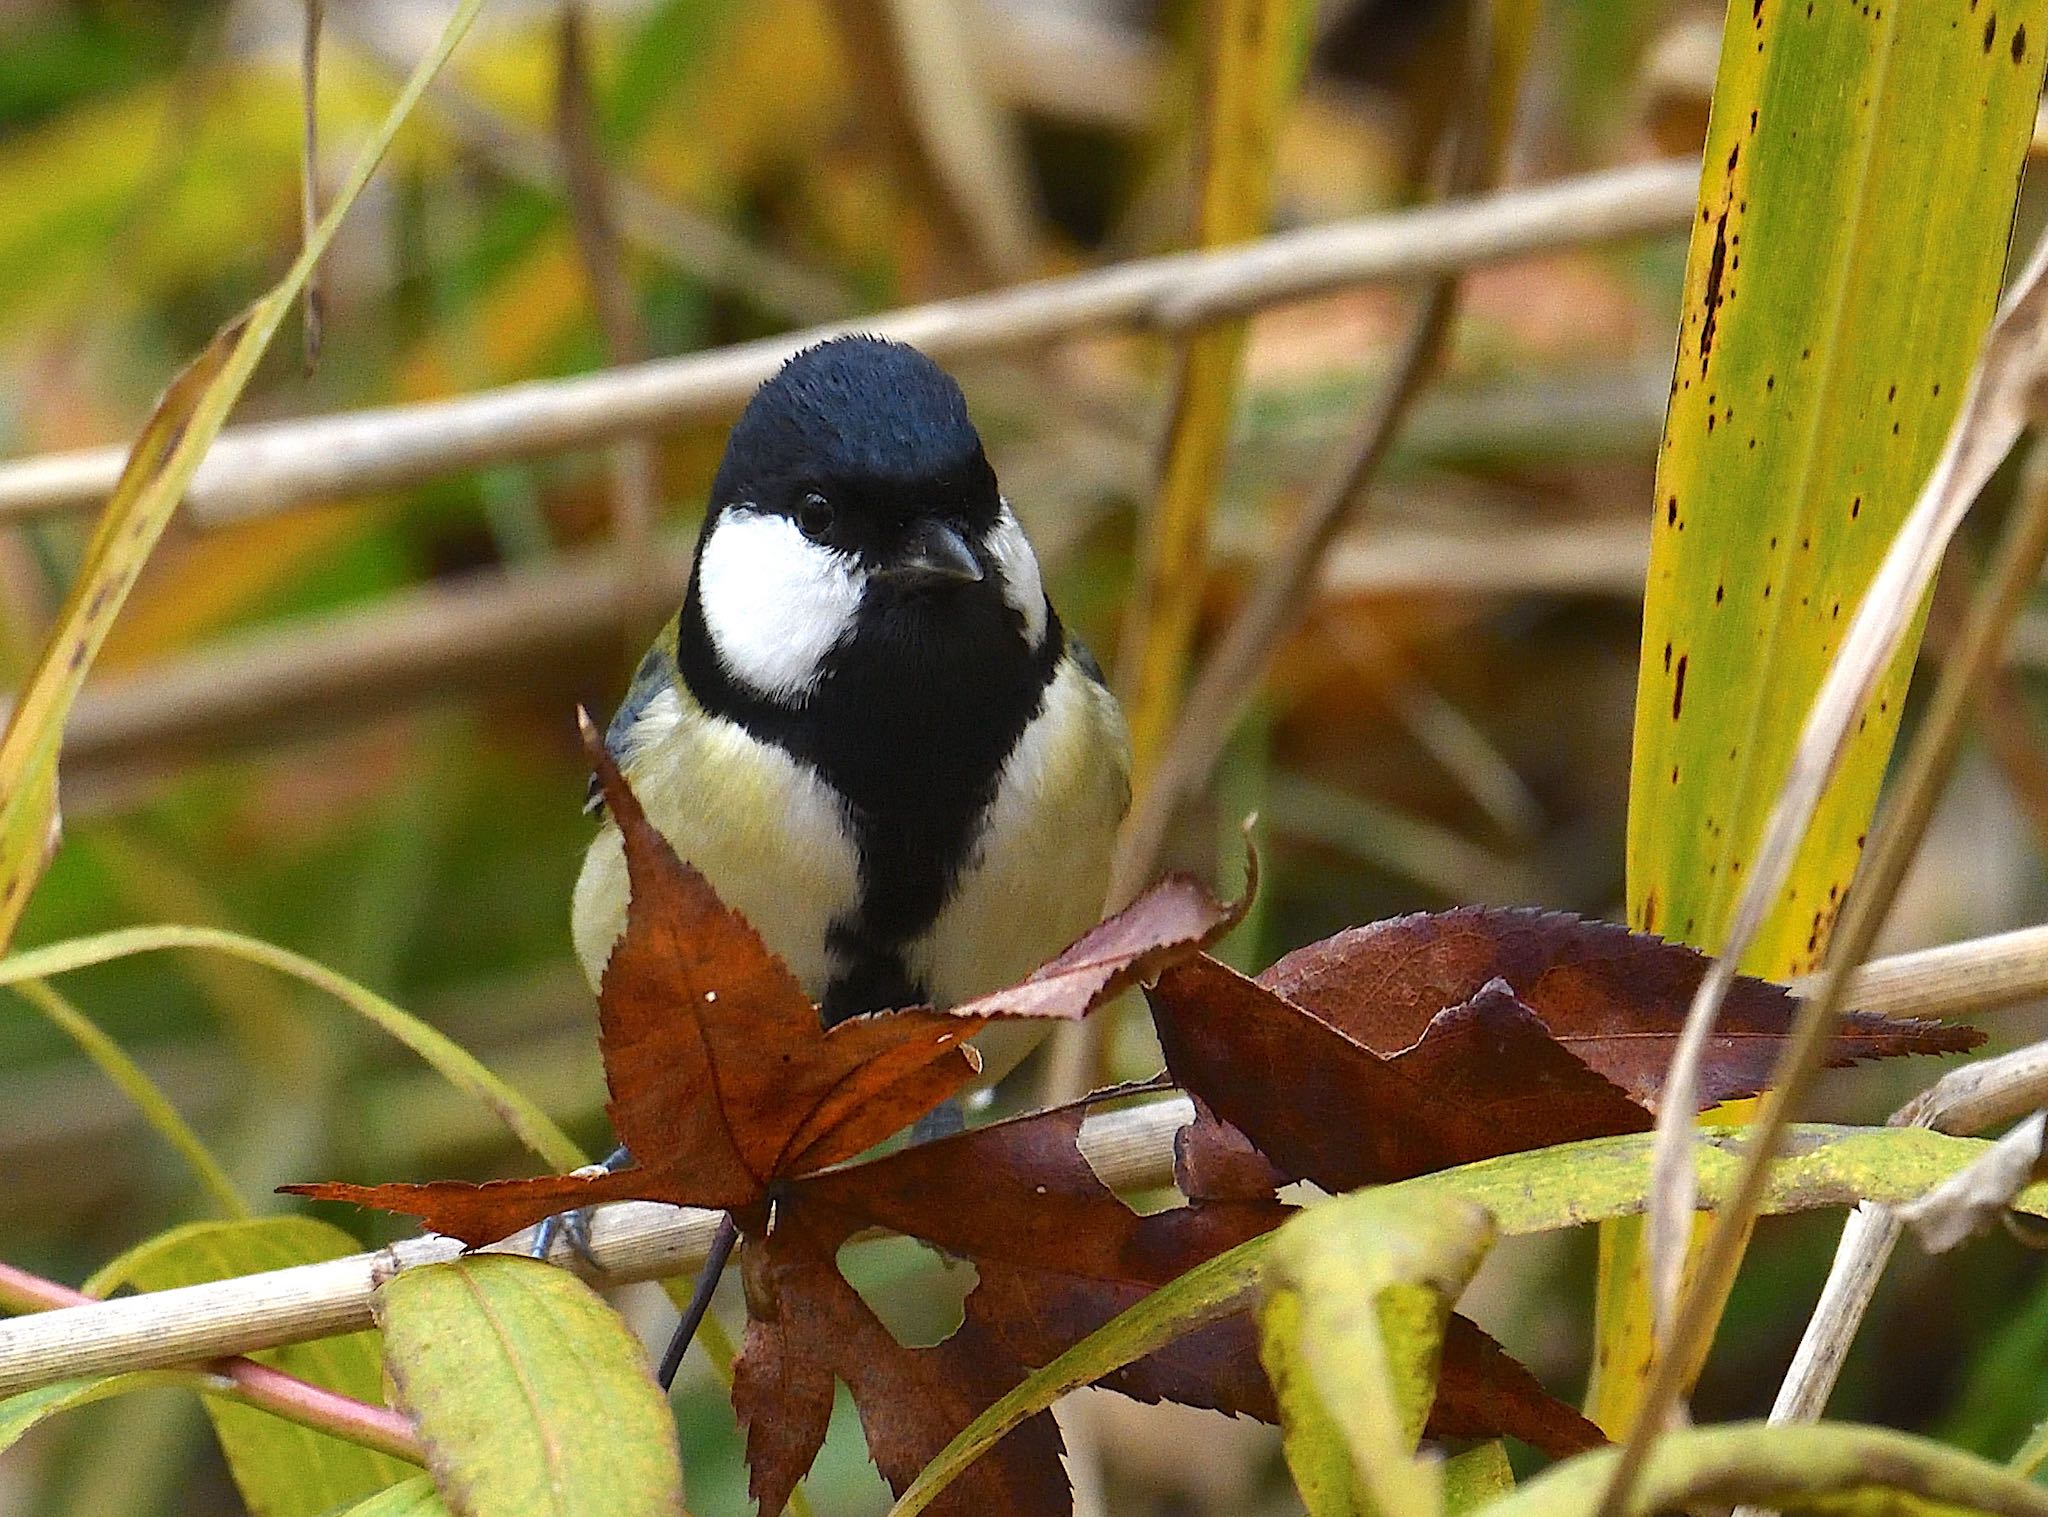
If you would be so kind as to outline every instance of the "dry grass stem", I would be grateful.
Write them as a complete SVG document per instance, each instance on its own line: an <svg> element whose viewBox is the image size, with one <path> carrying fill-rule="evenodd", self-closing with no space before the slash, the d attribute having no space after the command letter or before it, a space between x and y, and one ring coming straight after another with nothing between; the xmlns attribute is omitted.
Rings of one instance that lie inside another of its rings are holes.
<svg viewBox="0 0 2048 1517"><path fill-rule="evenodd" d="M1867 1203L1854 1210L1846 1222L1828 1276L1773 1405L1769 1420L1778 1424L1817 1421L1823 1413L1904 1225L1891 1207ZM1971 1135L2048 1104L2048 1042L2038 1042L2001 1056L1980 1060L1950 1072L1895 1113L1893 1123L1917 1125L1952 1134ZM2030 929L2042 937L2042 951L2048 952L2048 929ZM1742 1517L1762 1517L1749 1508ZM1874 963L1865 972L1885 967Z"/></svg>
<svg viewBox="0 0 2048 1517"><path fill-rule="evenodd" d="M941 361L1043 343L1077 332L1119 325L1169 329L1361 284L1426 277L1555 249L1678 231L1693 213L1698 166L1679 160L1613 170L1515 191L1285 233L1237 249L1167 255L706 352L552 381L533 381L442 400L228 430L212 448L187 493L187 506L199 519L228 520L272 512L292 503L374 492L507 459L598 446L616 438L731 411L796 349L856 327L920 345ZM112 487L126 453L118 446L38 456L0 465L0 520L98 505Z"/></svg>

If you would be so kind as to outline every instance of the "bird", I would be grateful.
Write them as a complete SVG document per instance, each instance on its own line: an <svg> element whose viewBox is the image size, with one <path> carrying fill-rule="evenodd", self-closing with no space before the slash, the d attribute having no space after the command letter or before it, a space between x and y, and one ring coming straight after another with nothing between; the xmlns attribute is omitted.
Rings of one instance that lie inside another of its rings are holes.
<svg viewBox="0 0 2048 1517"><path fill-rule="evenodd" d="M1032 545L1001 489L958 383L918 349L870 335L846 335L801 349L755 392L731 430L712 487L682 603L641 662L603 740L654 826L791 969L830 1026L855 1016L915 1005L951 1007L1020 979L1099 920L1117 833L1130 799L1128 731L1099 665L1053 609ZM573 893L574 949L594 990L625 925L629 888L620 832L608 817L589 846ZM978 1038L988 1083L1028 1053L1029 1038Z"/></svg>

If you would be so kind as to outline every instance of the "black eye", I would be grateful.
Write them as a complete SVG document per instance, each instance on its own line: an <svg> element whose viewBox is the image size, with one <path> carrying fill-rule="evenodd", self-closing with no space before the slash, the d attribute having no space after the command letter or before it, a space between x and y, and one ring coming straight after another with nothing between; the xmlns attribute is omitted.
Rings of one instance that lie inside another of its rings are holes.
<svg viewBox="0 0 2048 1517"><path fill-rule="evenodd" d="M813 541L821 541L829 531L833 523L834 513L830 502L820 494L811 491L805 495L797 507L795 517L797 524L806 537Z"/></svg>

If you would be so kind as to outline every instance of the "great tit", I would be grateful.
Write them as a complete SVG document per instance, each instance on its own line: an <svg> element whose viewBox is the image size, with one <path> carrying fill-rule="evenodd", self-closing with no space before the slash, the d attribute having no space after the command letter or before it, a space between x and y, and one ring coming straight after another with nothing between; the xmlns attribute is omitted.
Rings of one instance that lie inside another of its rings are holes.
<svg viewBox="0 0 2048 1517"><path fill-rule="evenodd" d="M1065 631L1047 597L1032 547L1000 490L958 385L932 360L905 344L849 335L802 350L756 392L729 435L681 608L645 656L604 740L657 828L747 918L821 1006L826 1023L891 1007L956 1004L1018 979L1096 922L1115 836L1129 799L1129 741L1119 708L1085 646ZM574 945L594 988L624 926L628 888L620 835L608 820L589 848L573 898ZM988 1079L1022 1052L984 1047Z"/></svg>

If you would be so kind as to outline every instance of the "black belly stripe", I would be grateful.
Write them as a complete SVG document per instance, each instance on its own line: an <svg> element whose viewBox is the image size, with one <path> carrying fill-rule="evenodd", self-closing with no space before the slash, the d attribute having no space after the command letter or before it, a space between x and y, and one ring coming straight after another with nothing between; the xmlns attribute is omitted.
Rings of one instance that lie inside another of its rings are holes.
<svg viewBox="0 0 2048 1517"><path fill-rule="evenodd" d="M863 606L852 637L829 657L816 690L799 709L769 701L731 679L713 652L693 584L676 628L678 673L701 706L809 764L846 800L860 862L861 894L857 909L831 926L828 944L842 967L822 997L827 1026L859 1014L926 1001L930 991L910 974L904 953L935 922L974 846L1007 759L1042 704L1064 647L1063 631L1049 607L1047 633L1036 650L1025 643L1021 617L986 584L943 593L947 599L918 607Z"/></svg>

